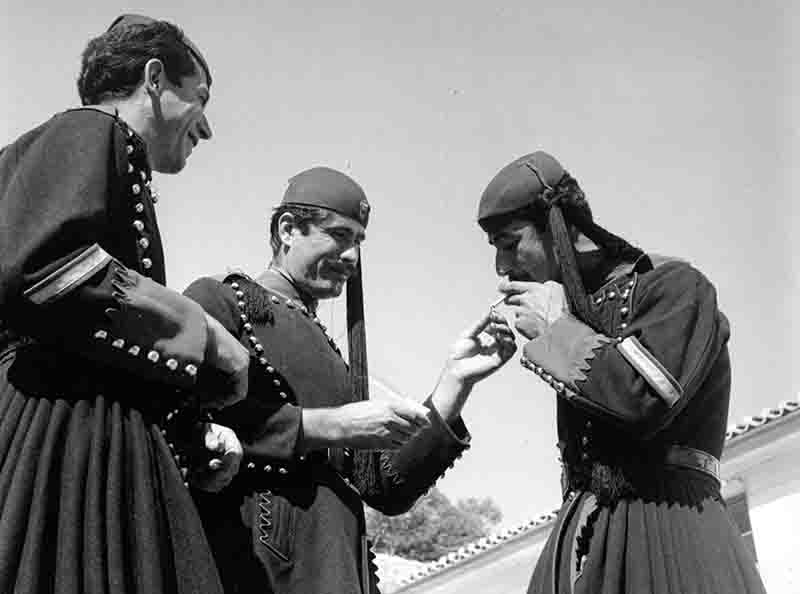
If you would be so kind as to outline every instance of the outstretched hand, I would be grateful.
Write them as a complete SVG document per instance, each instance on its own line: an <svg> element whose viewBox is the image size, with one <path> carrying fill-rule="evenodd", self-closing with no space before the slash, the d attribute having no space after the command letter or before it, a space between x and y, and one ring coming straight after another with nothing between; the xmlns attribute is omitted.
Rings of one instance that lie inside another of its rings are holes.
<svg viewBox="0 0 800 594"><path fill-rule="evenodd" d="M471 385L490 375L512 358L517 348L513 332L504 316L491 308L485 315L462 333L452 345L444 372L465 385Z"/></svg>

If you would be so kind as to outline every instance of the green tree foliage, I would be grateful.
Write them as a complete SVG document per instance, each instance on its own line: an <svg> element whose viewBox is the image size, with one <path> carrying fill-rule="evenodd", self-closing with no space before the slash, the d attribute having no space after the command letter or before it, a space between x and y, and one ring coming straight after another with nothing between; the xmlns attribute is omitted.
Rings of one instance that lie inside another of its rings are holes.
<svg viewBox="0 0 800 594"><path fill-rule="evenodd" d="M389 517L373 510L367 511L367 529L376 551L422 561L432 561L462 546L487 535L492 526L502 520L502 514L496 504L489 498L484 499L470 498L454 503L434 487L428 494L422 497L408 513L399 516Z"/></svg>

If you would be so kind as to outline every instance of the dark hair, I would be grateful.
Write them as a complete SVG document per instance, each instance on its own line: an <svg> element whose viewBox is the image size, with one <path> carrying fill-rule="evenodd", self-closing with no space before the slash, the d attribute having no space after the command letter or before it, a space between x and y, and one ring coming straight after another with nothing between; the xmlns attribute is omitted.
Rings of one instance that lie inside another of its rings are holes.
<svg viewBox="0 0 800 594"><path fill-rule="evenodd" d="M82 55L81 69L77 84L79 95L83 105L98 104L113 98L126 98L141 84L145 64L152 59L160 59L164 65L167 79L174 84L181 85L181 78L196 74L197 66L191 53L183 41L184 37L180 28L165 21L156 21L149 24L137 24L115 27L90 41Z"/></svg>
<svg viewBox="0 0 800 594"><path fill-rule="evenodd" d="M273 252L276 256L281 246L281 242L278 232L278 221L283 214L288 213L293 215L295 223L303 234L307 233L309 225L317 225L325 221L330 215L330 211L317 207L280 204L273 212L271 216L269 229L270 233L270 242Z"/></svg>

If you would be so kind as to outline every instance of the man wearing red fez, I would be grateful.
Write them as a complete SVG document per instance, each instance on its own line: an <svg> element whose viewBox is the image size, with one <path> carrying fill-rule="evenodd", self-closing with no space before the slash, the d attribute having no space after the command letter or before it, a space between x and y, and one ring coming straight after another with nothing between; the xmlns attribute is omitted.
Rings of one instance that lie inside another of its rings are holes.
<svg viewBox="0 0 800 594"><path fill-rule="evenodd" d="M221 594L222 589L200 521L181 472L187 465L176 448L194 438L213 451L193 478L201 488L220 490L237 470L242 448L232 432L218 425L188 421L182 430L169 421L175 410L217 406L236 401L247 393L248 352L197 304L165 287L164 258L155 213L156 194L151 186L152 172L179 173L198 144L212 135L205 113L211 82L209 68L200 52L174 24L129 14L118 19L85 49L77 86L83 106L57 114L0 151L0 523L0 592L26 592L167 594L200 592Z"/></svg>
<svg viewBox="0 0 800 594"><path fill-rule="evenodd" d="M725 436L730 389L729 324L717 306L715 289L704 275L685 262L651 256L597 225L579 184L548 153L534 152L507 165L491 181L480 200L478 221L496 251L496 270L519 333L528 339L521 362L555 390L557 401L557 424L562 465L563 506L535 569L528 592L539 594L697 593L720 594L765 592L753 560L728 516L720 494L719 461Z"/></svg>
<svg viewBox="0 0 800 594"><path fill-rule="evenodd" d="M363 502L389 515L405 512L469 446L469 434L459 414L474 384L503 365L516 352L512 331L498 313L489 312L454 343L437 385L424 404L398 398L390 401L369 400L359 256L371 209L362 188L347 175L319 166L292 177L282 203L272 214L270 229L273 257L269 268L255 280L236 273L219 282L208 278L196 281L185 292L249 347L254 358L247 399L219 413L218 421L233 428L243 443L244 456L240 471L230 485L218 494L198 493L196 499L227 593L334 594L377 593L374 568L366 539ZM349 368L316 314L318 301L338 297L347 284Z"/></svg>

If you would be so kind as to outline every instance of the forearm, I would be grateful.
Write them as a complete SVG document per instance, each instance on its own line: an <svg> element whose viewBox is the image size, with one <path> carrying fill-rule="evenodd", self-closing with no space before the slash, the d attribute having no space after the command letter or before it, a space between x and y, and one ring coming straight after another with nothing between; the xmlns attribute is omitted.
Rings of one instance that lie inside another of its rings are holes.
<svg viewBox="0 0 800 594"><path fill-rule="evenodd" d="M431 396L430 402L445 422L451 425L459 421L462 410L472 390L473 384L454 377L447 370L443 371Z"/></svg>
<svg viewBox="0 0 800 594"><path fill-rule="evenodd" d="M342 421L339 407L333 408L303 408L301 412L302 418L302 433L297 446L300 453L304 454L311 451L344 445L346 434Z"/></svg>

